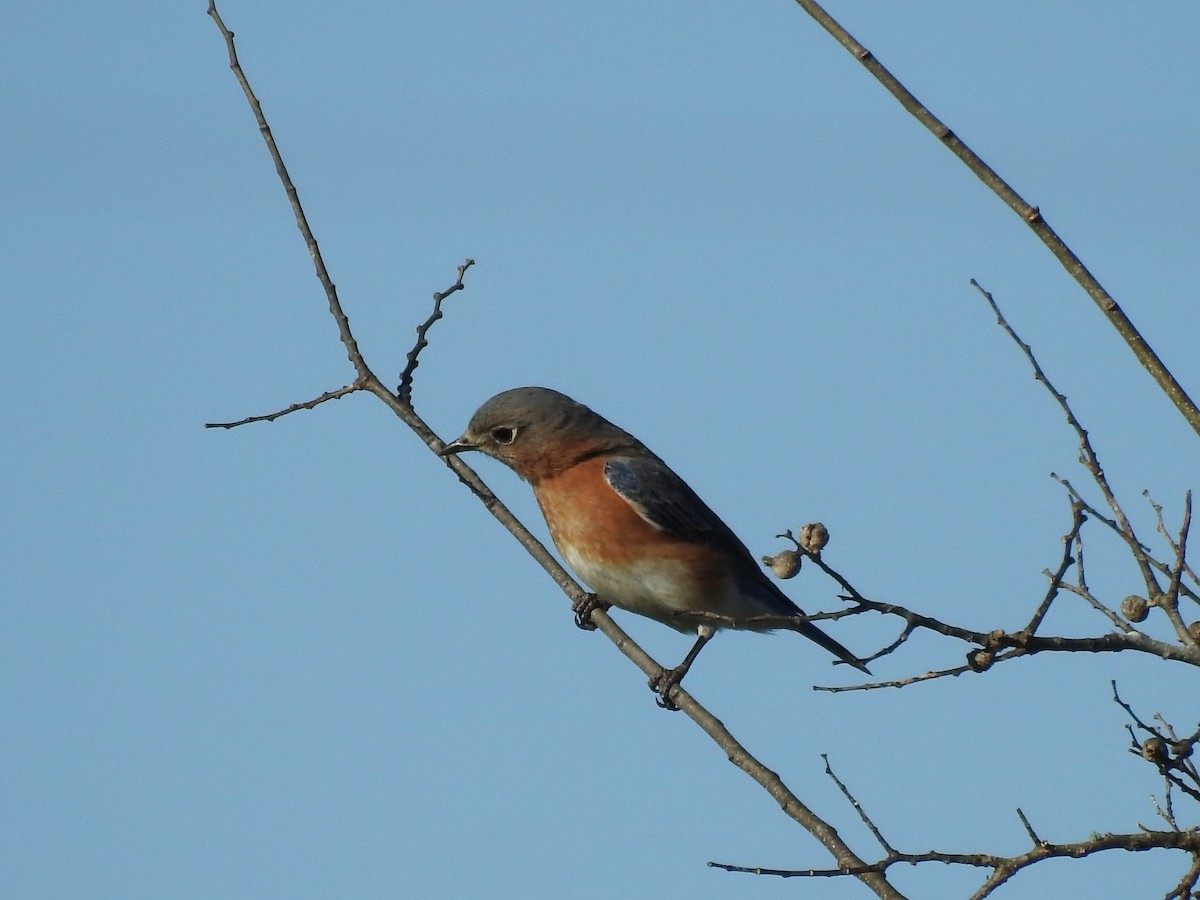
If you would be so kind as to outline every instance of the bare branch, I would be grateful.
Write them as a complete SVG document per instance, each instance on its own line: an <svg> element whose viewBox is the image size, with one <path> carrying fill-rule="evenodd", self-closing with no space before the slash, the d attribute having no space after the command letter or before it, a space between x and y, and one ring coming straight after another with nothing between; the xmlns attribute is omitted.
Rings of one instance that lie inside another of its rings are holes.
<svg viewBox="0 0 1200 900"><path fill-rule="evenodd" d="M1024 812L1018 807L1016 812L1031 841L1035 847L1045 846L1046 842L1041 839L1036 833Z"/></svg>
<svg viewBox="0 0 1200 900"><path fill-rule="evenodd" d="M1179 613L1178 606L1182 575L1186 564L1185 558L1187 539L1190 528L1192 507L1191 502L1191 490L1185 494L1184 515L1177 543L1172 541L1175 551L1175 562L1172 567L1170 580L1166 591L1156 599L1159 607L1163 609L1174 626L1181 641L1190 646L1197 646L1199 635L1193 634L1191 629L1183 621Z"/></svg>
<svg viewBox="0 0 1200 900"><path fill-rule="evenodd" d="M861 44L814 0L796 0L797 4L859 61L900 103L904 108L928 129L986 185L1023 219L1091 298L1130 347L1135 356L1176 406L1195 431L1200 435L1200 411L1114 299L1044 219L1038 207L1030 205L1015 190L927 108L865 47Z"/></svg>
<svg viewBox="0 0 1200 900"><path fill-rule="evenodd" d="M443 316L441 309L442 302L453 293L465 289L463 278L466 270L476 263L469 257L458 268L456 282L446 290L433 294L434 306L429 318L417 328L417 341L406 357L407 363L400 376L396 395L402 403L411 406L412 384L415 370L419 364L419 354L428 345L427 334L432 325Z"/></svg>
<svg viewBox="0 0 1200 900"><path fill-rule="evenodd" d="M1023 631L1027 635L1033 635L1043 620L1062 585L1064 576L1076 559L1072 556L1072 547L1079 544L1080 531L1086 520L1082 505L1072 498L1071 505L1073 519L1071 529L1062 539L1064 547L1063 554L1059 567L1050 577L1050 582L1046 595Z"/></svg>
<svg viewBox="0 0 1200 900"><path fill-rule="evenodd" d="M981 853L949 853L934 851L919 853L890 852L876 863L850 869L772 869L709 861L708 866L731 872L789 878L861 876L865 873L885 874L888 868L898 864L911 865L936 863L992 869L991 873L981 887L972 895L971 900L982 900L1022 870L1041 861L1054 858L1082 858L1098 853L1113 850L1136 852L1160 849L1183 850L1200 859L1200 829L1181 831L1142 831L1131 833L1094 835L1087 840L1065 844L1050 843L1038 838L1022 815L1022 820L1035 845L1026 853L1010 857Z"/></svg>
<svg viewBox="0 0 1200 900"><path fill-rule="evenodd" d="M853 868L823 869L779 869L754 866L745 866L714 861L708 861L707 866L729 872L780 877L784 878L799 877L834 877L861 876L865 874L875 874L882 875L886 866L879 864L862 866Z"/></svg>
<svg viewBox="0 0 1200 900"><path fill-rule="evenodd" d="M742 769L773 797L786 814L817 838L833 857L837 868L789 871L745 868L710 862L714 867L791 877L857 877L879 897L902 900L903 895L887 881L887 868L897 863L939 862L992 869L976 897L983 898L1026 866L1051 857L1080 857L1105 850L1183 849L1200 861L1200 831L1195 829L1100 835L1076 844L1053 844L1040 839L1021 810L1017 812L1034 846L1029 852L1015 857L931 852L911 855L894 849L825 759L826 770L884 850L885 858L872 864L858 857L832 826L806 806L774 773L748 752L721 723L682 688L675 687L671 699ZM966 665L890 682L820 690L859 690L908 684L990 668L994 663L1046 651L1105 651L1136 650L1200 666L1200 647L1180 634L1182 645L1158 642L1135 630L1089 638L1046 637L1036 634L1060 590L1088 591L1082 568L1081 528L1089 516L1100 516L1064 481L1071 498L1073 519L1056 572L1047 572L1050 587L1024 629L1012 634L999 629L981 632L945 623L898 605L869 600L821 559L819 545L797 548L840 585L852 607L839 612L818 614L804 619L839 618L873 612L900 617L905 623L899 637L875 657L893 652L920 628L972 644ZM210 423L208 427L230 428L256 421L269 421L363 389L375 394L435 452L446 446L415 412L411 403L414 374L430 328L442 315L442 301L464 287L463 276L474 260L468 259L459 267L457 283L435 296L433 313L419 326L395 395L378 380L364 360L261 107L238 60L233 36L211 3L208 10L226 42L231 67L254 114L310 254L356 378L350 385L279 411L234 422ZM1137 538L1108 484L1087 436L1063 396L1048 382L1029 349L1008 326L989 293L972 282L987 298L1004 328L1025 352L1038 378L1059 402L1080 439L1081 461L1094 476L1116 518L1101 520L1124 538L1138 561L1152 598L1159 594L1155 572L1169 578L1168 595L1176 605L1179 595L1195 597L1181 581L1185 574L1196 581L1184 558L1191 513L1190 494L1177 544L1168 536L1176 556L1172 566L1156 561ZM1046 239L1046 233L1061 244L1034 207L1029 207L843 30L839 39L919 117L970 166L973 158L997 190ZM576 605L589 596L503 504L471 468L455 455L443 461L545 570ZM1178 789L1195 798L1196 769L1189 759L1200 734L1178 741L1169 725L1161 733L1133 717L1152 737L1140 743L1129 729L1135 749L1156 764L1167 780L1166 819L1174 826L1171 789ZM1126 320L1118 307L1063 245L1078 271L1072 271L1103 308L1137 354L1200 432L1200 414L1153 354ZM600 607L590 612L590 621L630 660L653 679L664 672ZM841 28L814 3L796 0L814 15L826 15L826 27L837 35ZM1171 896L1182 896L1197 882L1196 863ZM1079 585L1068 585L1063 581L1072 564L1078 564Z"/></svg>
<svg viewBox="0 0 1200 900"><path fill-rule="evenodd" d="M1166 528L1163 516L1163 507L1154 500L1148 490L1144 490L1143 495L1150 504L1156 514L1157 528L1160 534L1168 543L1182 565L1182 572L1188 576L1194 583L1200 584L1200 578L1187 563L1180 551L1180 547ZM1184 584L1180 587L1190 599L1200 602L1200 597L1188 590Z"/></svg>
<svg viewBox="0 0 1200 900"><path fill-rule="evenodd" d="M813 685L813 691L831 693L842 693L890 688L900 688L949 676L954 677L974 670L968 664L957 667L933 671L898 679L849 685Z"/></svg>
<svg viewBox="0 0 1200 900"><path fill-rule="evenodd" d="M867 814L859 802L833 771L829 762L827 754L822 753L821 756L825 763L826 774L832 779L843 795L851 805L865 825L871 832L886 853L890 855L896 852L884 837L879 829Z"/></svg>
<svg viewBox="0 0 1200 900"><path fill-rule="evenodd" d="M1191 867L1177 886L1165 895L1164 900L1193 900L1196 895L1195 889L1200 876L1200 855L1196 855Z"/></svg>
<svg viewBox="0 0 1200 900"><path fill-rule="evenodd" d="M1093 477L1120 524L1122 530L1127 536L1150 594L1157 593L1158 587L1134 531L1110 487L1088 434L1076 417L1065 396L1053 386L1035 357L1030 346L1020 338L1004 316L992 295L972 278L970 283L982 294L996 315L998 323L1018 346L1026 357L1034 371L1035 379L1043 385L1062 409L1068 422L1077 434L1080 444L1080 461Z"/></svg>
<svg viewBox="0 0 1200 900"><path fill-rule="evenodd" d="M1043 860L1054 858L1083 858L1097 853L1113 850L1136 852L1158 849L1184 850L1194 855L1200 853L1200 830L1184 831L1143 831L1126 834L1106 834L1094 836L1088 840L1067 844L1056 844L1040 841L1027 853L1005 859L997 857L995 871L970 900L978 900L987 897L1019 871Z"/></svg>
<svg viewBox="0 0 1200 900"><path fill-rule="evenodd" d="M1079 638L1030 634L1028 627L1014 633L999 629L985 632L950 624L900 605L866 598L845 577L835 570L819 555L814 556L801 549L802 553L837 583L845 592L842 599L852 603L851 609L821 617L840 618L874 612L898 617L906 623L900 637L887 647L867 657L867 662L884 656L907 641L908 636L919 628L975 645L968 655L967 664L884 681L838 686L814 685L814 690L832 693L904 687L946 677L955 677L969 671L982 672L998 663L1042 652L1110 652L1135 651L1200 666L1200 648L1160 641L1130 627L1108 611L1122 631L1090 637ZM1063 583L1060 575L1056 586L1052 575L1052 588L1084 593L1098 608L1105 609L1084 587ZM1078 536L1074 522L1065 539ZM796 541L789 531L779 536Z"/></svg>
<svg viewBox="0 0 1200 900"><path fill-rule="evenodd" d="M317 277L326 294L330 311L337 324L340 338L359 378L365 383L377 380L365 364L321 254L315 237L308 223L299 199L298 193L291 179L259 102L241 66L236 49L233 32L226 27L216 8L215 2L210 2L207 13L213 19L224 38L228 53L230 66L242 89L251 108L290 203L299 229L311 255Z"/></svg>
<svg viewBox="0 0 1200 900"><path fill-rule="evenodd" d="M835 829L812 811L774 773L751 755L713 715L697 702L681 686L675 686L670 699L724 750L730 761L751 776L779 803L782 809L826 847L842 870L856 870L861 881L884 900L904 900L904 895L891 886L883 875L870 869L841 838ZM233 35L220 18L213 2L207 10L225 39L232 68L255 115L306 242L349 357L359 375L354 384L377 395L435 452L446 446L412 408L407 396L402 398L389 392L369 369L358 348L317 245L259 103L237 59ZM442 460L548 573L575 604L588 596L546 549L502 503L470 467L455 455ZM665 670L640 648L600 607L591 612L591 622L615 644L618 649L653 679ZM472 260L468 260L459 270L459 284L435 300L435 314L418 331L418 343L410 356L400 387L411 386L412 374L427 331L440 313L440 300L461 287L461 279Z"/></svg>
<svg viewBox="0 0 1200 900"><path fill-rule="evenodd" d="M1087 601L1092 607L1104 615L1115 627L1124 632L1129 633L1137 631L1134 627L1120 615L1098 599L1091 591L1087 582L1085 559L1082 535L1078 534L1075 541L1075 554L1077 577L1077 584L1061 583L1061 589L1077 594Z"/></svg>
<svg viewBox="0 0 1200 900"><path fill-rule="evenodd" d="M206 423L204 428L214 428L229 429L256 422L270 422L296 411L312 409L324 402L340 398L347 395L365 389L362 384L357 381L338 389L324 393L310 401L294 404L284 409L268 414L249 417L233 422Z"/></svg>
<svg viewBox="0 0 1200 900"><path fill-rule="evenodd" d="M1149 547L1126 533L1118 522L1106 516L1086 501L1068 479L1052 473L1052 477L1066 488L1073 498L1079 501L1090 518L1103 524L1129 545L1136 555L1140 553L1151 567L1160 574L1170 578L1170 566L1151 556ZM1200 603L1200 596L1185 585L1180 584L1181 593ZM1171 539L1172 551L1176 549ZM1152 502L1156 509L1162 509Z"/></svg>
<svg viewBox="0 0 1200 900"><path fill-rule="evenodd" d="M1158 729L1144 722L1120 696L1115 681L1111 681L1114 702L1121 706L1133 722L1133 726L1127 726L1131 741L1130 752L1153 764L1166 781L1168 811L1159 810L1162 816L1174 825L1174 817L1170 809L1171 800L1170 793L1171 788L1177 788L1200 802L1200 774L1191 759L1195 745L1200 739L1200 728L1188 738L1179 739L1172 728L1161 716L1156 714L1156 718L1163 724L1163 729ZM1134 726L1149 736L1143 741L1138 740L1134 731Z"/></svg>

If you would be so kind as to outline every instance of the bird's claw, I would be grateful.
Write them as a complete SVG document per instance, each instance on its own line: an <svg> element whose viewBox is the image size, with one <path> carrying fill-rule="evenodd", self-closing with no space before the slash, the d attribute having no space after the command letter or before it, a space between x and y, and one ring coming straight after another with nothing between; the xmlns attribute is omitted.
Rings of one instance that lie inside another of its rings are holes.
<svg viewBox="0 0 1200 900"><path fill-rule="evenodd" d="M589 592L585 597L572 605L575 623L578 628L589 631L596 630L597 626L591 620L592 612L597 609L607 610L610 605L600 601L597 595Z"/></svg>
<svg viewBox="0 0 1200 900"><path fill-rule="evenodd" d="M679 683L686 671L680 667L670 669L664 669L656 676L649 679L649 688L657 694L656 703L659 707L671 711L679 711L679 707L670 696L672 691Z"/></svg>

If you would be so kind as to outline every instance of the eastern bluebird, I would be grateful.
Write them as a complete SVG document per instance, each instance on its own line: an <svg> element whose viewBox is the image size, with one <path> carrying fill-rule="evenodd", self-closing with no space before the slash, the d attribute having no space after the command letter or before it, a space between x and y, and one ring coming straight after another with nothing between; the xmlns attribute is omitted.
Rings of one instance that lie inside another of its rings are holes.
<svg viewBox="0 0 1200 900"><path fill-rule="evenodd" d="M475 449L499 460L531 484L555 545L575 573L595 592L595 602L619 607L699 636L681 664L650 681L661 705L674 708L669 694L719 627L767 631L782 627L797 631L857 669L868 671L860 659L805 618L803 611L774 584L735 534L678 475L636 438L560 392L540 387L525 387L501 392L484 403L473 415L464 434L440 451L444 456ZM590 628L590 606L577 611L577 623ZM774 617L757 623L754 617Z"/></svg>

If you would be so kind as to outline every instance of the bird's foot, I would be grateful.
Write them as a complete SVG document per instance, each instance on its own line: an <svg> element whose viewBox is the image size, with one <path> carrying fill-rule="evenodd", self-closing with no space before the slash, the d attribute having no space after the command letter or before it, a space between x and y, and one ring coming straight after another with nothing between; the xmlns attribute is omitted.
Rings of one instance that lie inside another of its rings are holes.
<svg viewBox="0 0 1200 900"><path fill-rule="evenodd" d="M591 621L592 612L597 609L606 611L611 605L601 601L595 593L589 593L581 600L573 603L574 620L577 627L584 630L596 630L597 626Z"/></svg>
<svg viewBox="0 0 1200 900"><path fill-rule="evenodd" d="M685 666L679 666L671 669L663 669L660 673L649 680L649 688L658 695L656 702L659 707L671 711L680 710L671 697L672 690L679 684L687 670Z"/></svg>

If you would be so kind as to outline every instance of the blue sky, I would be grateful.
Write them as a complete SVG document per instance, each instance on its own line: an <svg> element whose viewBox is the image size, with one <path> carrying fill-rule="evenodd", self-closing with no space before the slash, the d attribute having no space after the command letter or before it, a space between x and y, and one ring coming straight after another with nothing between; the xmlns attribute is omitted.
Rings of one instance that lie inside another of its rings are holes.
<svg viewBox="0 0 1200 900"><path fill-rule="evenodd" d="M396 897L862 897L856 882L809 885L716 872L705 861L799 868L828 865L828 856L684 718L657 710L642 678L601 636L575 630L564 597L438 461L375 400L362 394L266 425L206 432L203 423L271 411L340 386L353 377L280 187L203 3L65 3L9 9L0 43L4 347L0 674L0 895L31 898ZM392 380L431 301L468 255L478 261L434 330L416 379L416 408L447 439L495 391L528 383L563 389L639 436L685 476L757 554L778 550L775 533L820 519L833 534L826 558L866 592L978 629L1021 627L1040 598L1071 518L1052 470L1084 484L1073 435L967 280L989 288L1084 422L1141 532L1154 537L1147 488L1175 524L1197 473L1197 440L1102 317L1031 233L792 3L271 3L226 1L222 4L369 363ZM1177 42L1200 26L1195 3L845 3L827 8L1044 215L1119 301L1194 398L1200 396L1194 264L1200 227L1198 64ZM1196 673L1138 657L1043 656L907 690L828 695L809 688L849 679L794 635L718 637L687 680L691 692L866 856L875 848L823 773L822 752L899 848L1020 853L1027 845L1016 807L1051 841L1153 825L1158 779L1131 754L1109 680L1139 709L1194 728ZM1012 897L1163 895L1184 872L1183 858L1146 853L1037 867L1009 887ZM1115 604L1140 583L1117 544L1093 529L1086 543L1092 586ZM964 648L924 638L874 668L885 679L957 664ZM931 868L896 875L916 897L965 897L979 875ZM532 528L546 534L527 488L499 465L479 460L479 472ZM662 662L678 662L690 640L627 615L618 620ZM1065 595L1046 622L1052 633L1100 634L1106 622ZM864 653L892 639L895 626L865 617L838 627L837 637ZM785 587L806 609L837 608L835 586L808 570Z"/></svg>

